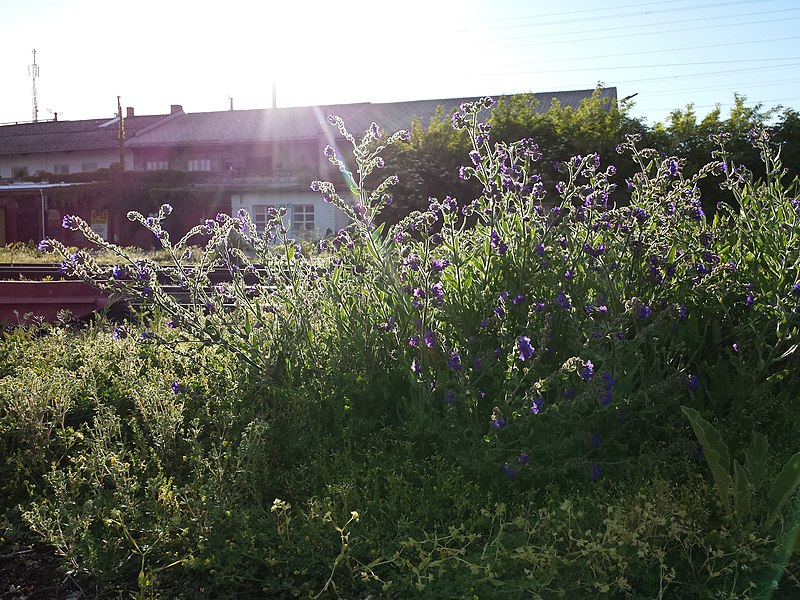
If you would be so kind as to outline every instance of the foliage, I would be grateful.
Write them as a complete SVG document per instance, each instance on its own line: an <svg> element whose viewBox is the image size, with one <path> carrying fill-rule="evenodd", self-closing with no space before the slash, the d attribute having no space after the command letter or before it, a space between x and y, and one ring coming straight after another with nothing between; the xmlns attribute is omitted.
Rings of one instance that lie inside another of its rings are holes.
<svg viewBox="0 0 800 600"><path fill-rule="evenodd" d="M635 168L625 197L617 203L616 169L594 152L563 160L551 185L537 169L544 156L534 139L492 142L493 124L484 120L492 103L487 99L463 106L452 118L456 133L441 132L440 145L469 141L468 161L459 174L477 189L473 196L433 198L391 226L381 218L398 180L380 175L386 150L403 147L407 132L386 135L374 124L357 140L335 116L330 121L352 145L355 169L329 146L324 152L346 184L317 181L311 187L349 217L350 225L314 251L289 237L278 209L260 231L246 212L216 216L174 242L165 228L172 208L166 204L152 217L130 213L161 245L167 261L142 258L99 238L83 220L68 215L63 223L118 259L103 266L90 253L43 239L40 248L61 254L64 269L144 307L139 319L71 333L58 328L8 332L4 343L0 428L8 513L62 552L72 569L86 569L122 593L167 597L597 598L764 598L797 590L796 418L800 387L796 365L800 320L800 206L766 131L755 129L750 140L765 163L762 181L730 158L731 139L719 134L711 162L692 172L682 157L642 147L642 135L627 135L617 149ZM704 214L701 185L715 178L731 195L711 219ZM567 110L558 122L582 132ZM213 283L209 274L223 270L227 281Z"/></svg>

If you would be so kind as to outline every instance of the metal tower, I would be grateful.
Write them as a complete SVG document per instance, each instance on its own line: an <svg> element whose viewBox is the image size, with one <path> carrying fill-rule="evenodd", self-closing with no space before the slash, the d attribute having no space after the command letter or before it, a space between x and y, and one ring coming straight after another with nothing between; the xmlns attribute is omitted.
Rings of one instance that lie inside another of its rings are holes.
<svg viewBox="0 0 800 600"><path fill-rule="evenodd" d="M36 63L36 50L33 48L33 64L28 66L28 72L32 79L32 121L36 124L38 121L38 105L36 79L39 75L39 69Z"/></svg>

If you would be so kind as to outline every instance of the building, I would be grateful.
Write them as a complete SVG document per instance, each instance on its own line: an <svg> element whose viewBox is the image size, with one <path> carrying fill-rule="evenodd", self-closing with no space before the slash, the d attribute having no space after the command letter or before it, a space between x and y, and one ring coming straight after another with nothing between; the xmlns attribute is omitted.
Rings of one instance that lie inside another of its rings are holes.
<svg viewBox="0 0 800 600"><path fill-rule="evenodd" d="M339 175L322 153L327 144L341 150L340 156L349 157L348 141L326 120L331 113L342 117L348 128L357 137L375 122L387 133L409 128L415 118L426 124L439 108L449 112L475 97L386 103L368 103L195 113L185 113L180 105L173 105L166 115L137 116L129 107L123 122L124 134L121 144L119 118L13 124L0 126L0 243L56 237L69 244L81 244L80 237L59 227L64 214L78 214L107 239L125 245L151 245L153 240L126 221L127 211L153 212L161 202L170 202L176 209L169 226L178 234L222 211L233 214L241 208L248 211L257 225L265 221L268 207L284 206L294 235L318 237L345 225L344 217L308 188L312 179L337 180ZM555 97L562 105L576 107L596 90L536 94L543 112ZM601 89L603 95L616 100L616 88ZM125 174L116 165L124 157Z"/></svg>

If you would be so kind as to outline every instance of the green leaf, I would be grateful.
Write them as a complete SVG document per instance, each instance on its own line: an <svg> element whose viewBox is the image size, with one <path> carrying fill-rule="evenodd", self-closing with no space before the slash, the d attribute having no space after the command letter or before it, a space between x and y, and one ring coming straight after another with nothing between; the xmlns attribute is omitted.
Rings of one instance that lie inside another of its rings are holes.
<svg viewBox="0 0 800 600"><path fill-rule="evenodd" d="M751 444L745 451L745 464L749 477L750 482L754 485L756 489L760 488L766 472L768 457L769 442L765 435L760 432L755 432Z"/></svg>
<svg viewBox="0 0 800 600"><path fill-rule="evenodd" d="M666 258L666 262L669 263L673 263L675 260L677 250L677 246L678 245L674 244L670 247L670 249Z"/></svg>
<svg viewBox="0 0 800 600"><path fill-rule="evenodd" d="M735 459L734 464L734 509L739 521L743 522L750 514L752 502L752 494L748 477L747 472L743 466Z"/></svg>
<svg viewBox="0 0 800 600"><path fill-rule="evenodd" d="M703 453L710 467L721 501L729 516L733 515L730 499L730 492L733 482L729 473L730 465L729 451L719 433L711 424L704 420L696 410L682 405L682 410L689 420L696 435L703 448Z"/></svg>
<svg viewBox="0 0 800 600"><path fill-rule="evenodd" d="M771 486L768 499L768 509L769 511L766 523L767 527L775 521L784 505L789 499L800 483L800 451L789 459Z"/></svg>

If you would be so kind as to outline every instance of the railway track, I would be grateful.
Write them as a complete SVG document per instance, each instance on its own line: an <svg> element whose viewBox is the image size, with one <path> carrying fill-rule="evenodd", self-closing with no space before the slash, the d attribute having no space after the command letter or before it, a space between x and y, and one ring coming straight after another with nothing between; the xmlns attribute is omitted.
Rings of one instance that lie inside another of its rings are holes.
<svg viewBox="0 0 800 600"><path fill-rule="evenodd" d="M0 263L0 323L16 324L28 321L25 315L55 323L61 310L69 310L76 318L85 318L109 305L111 294L94 287L80 279L61 273L58 263L26 264ZM192 301L187 290L175 284L165 276L160 276L160 288L182 304L189 305ZM121 317L130 312L130 308L142 302L133 298L119 298L108 309L114 315ZM209 273L209 286L230 281L230 272L226 269L218 269ZM250 286L259 282L256 274L248 274L244 281Z"/></svg>

